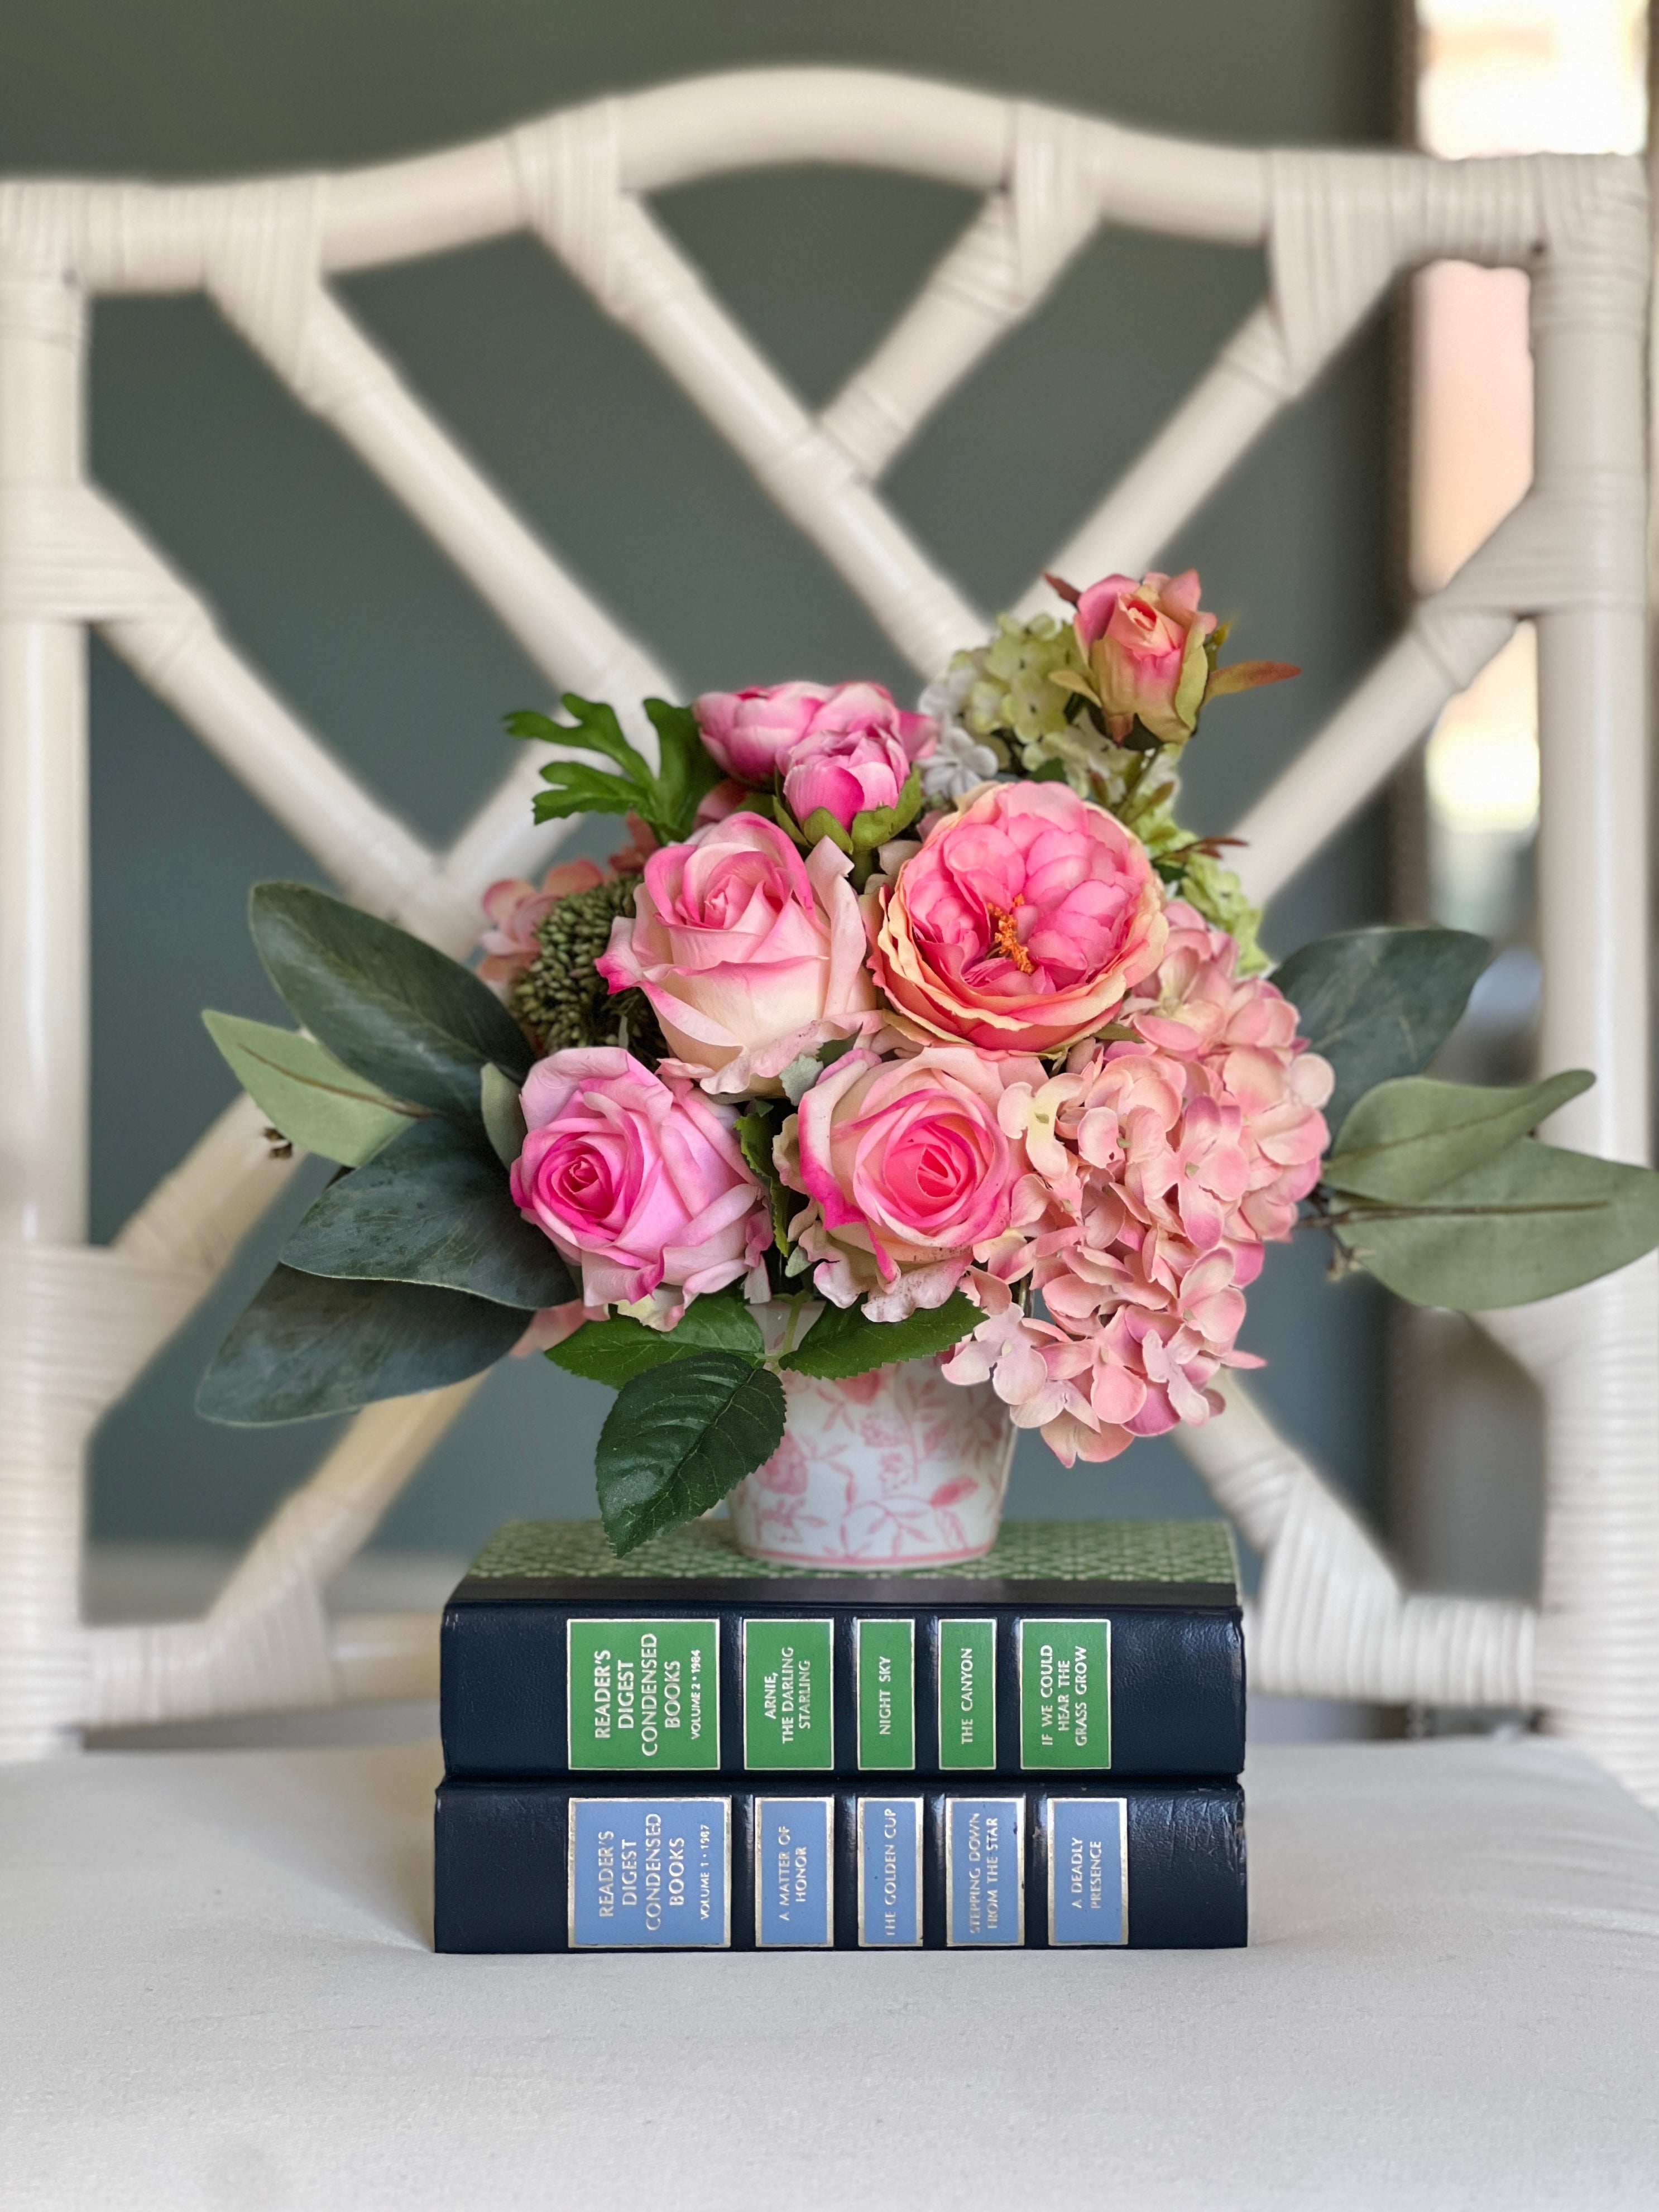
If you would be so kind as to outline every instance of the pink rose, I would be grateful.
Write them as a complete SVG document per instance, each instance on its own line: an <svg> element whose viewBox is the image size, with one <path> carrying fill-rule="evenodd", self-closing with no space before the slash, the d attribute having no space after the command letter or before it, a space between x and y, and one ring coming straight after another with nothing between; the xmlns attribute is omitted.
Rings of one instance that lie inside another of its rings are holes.
<svg viewBox="0 0 1659 2212"><path fill-rule="evenodd" d="M693 706L706 748L725 770L750 786L768 787L789 766L789 757L805 739L822 733L885 735L896 740L910 763L927 757L937 740L937 725L929 718L901 711L883 686L864 682L830 687L799 681L766 689L702 695Z"/></svg>
<svg viewBox="0 0 1659 2212"><path fill-rule="evenodd" d="M1109 814L1058 782L987 786L963 808L940 820L890 883L875 887L872 966L886 997L921 1030L992 1051L1048 1054L1092 1034L1109 1021L1127 990L1157 968L1167 936L1160 884L1140 842Z"/></svg>
<svg viewBox="0 0 1659 2212"><path fill-rule="evenodd" d="M865 967L866 941L857 902L845 878L851 863L826 839L805 859L776 823L740 811L650 857L635 897L635 919L619 917L597 966L614 993L633 986L644 990L675 1053L713 1089L728 1092L778 1086L776 1077L799 1053L857 1030L876 1001Z"/></svg>
<svg viewBox="0 0 1659 2212"><path fill-rule="evenodd" d="M805 739L791 752L784 781L784 797L797 822L805 824L809 816L820 807L827 811L843 829L849 829L855 816L864 810L895 807L911 771L912 762L899 738L890 731L868 728L854 731L821 730Z"/></svg>
<svg viewBox="0 0 1659 2212"><path fill-rule="evenodd" d="M1196 570L1188 570L1172 579L1154 571L1137 583L1125 575L1111 575L1080 593L1073 623L1078 641L1091 666L1110 735L1121 739L1137 716L1151 734L1166 742L1183 742L1194 730L1211 673L1204 642L1216 626L1216 617L1199 611L1200 583Z"/></svg>
<svg viewBox="0 0 1659 2212"><path fill-rule="evenodd" d="M585 1308L638 1302L663 1288L681 1294L663 1303L672 1322L690 1297L719 1290L755 1270L770 1238L765 1197L745 1164L728 1121L690 1086L660 1080L621 1048L588 1048L562 1050L535 1064L520 1094L529 1133L509 1177L514 1202L581 1271Z"/></svg>
<svg viewBox="0 0 1659 2212"><path fill-rule="evenodd" d="M988 1247L1010 1226L1015 1183L1025 1167L1022 1150L1000 1126L999 1108L1010 1063L988 1062L966 1048L934 1046L908 1060L885 1062L862 1048L845 1054L805 1093L781 1142L784 1178L814 1203L798 1233L810 1255L820 1261L814 1284L826 1297L844 1307L866 1296L866 1315L886 1322L944 1302L967 1271L977 1249ZM1026 1072L1041 1080L1043 1071L1035 1061Z"/></svg>
<svg viewBox="0 0 1659 2212"><path fill-rule="evenodd" d="M575 891L594 888L605 878L593 861L585 859L550 866L538 887L524 879L501 879L488 886L481 903L492 927L483 933L480 942L484 955L477 971L485 982L500 987L509 986L536 957L540 949L536 929L556 902Z"/></svg>

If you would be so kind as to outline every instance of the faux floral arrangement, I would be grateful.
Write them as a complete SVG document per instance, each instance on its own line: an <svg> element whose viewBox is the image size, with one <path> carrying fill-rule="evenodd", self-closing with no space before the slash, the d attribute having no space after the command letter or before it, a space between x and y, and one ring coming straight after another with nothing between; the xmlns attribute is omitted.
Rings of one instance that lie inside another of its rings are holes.
<svg viewBox="0 0 1659 2212"><path fill-rule="evenodd" d="M1297 672L1277 663L1219 664L1224 637L1191 573L1056 586L1072 617L1003 621L906 713L876 684L788 684L646 706L659 741L655 767L629 743L611 708L567 696L568 724L520 713L512 733L554 746L537 817L622 814L630 838L605 871L584 860L492 889L477 970L306 885L257 886L251 925L268 972L305 1033L209 1013L213 1036L282 1140L340 1164L204 1379L201 1410L234 1423L301 1419L460 1380L517 1350L618 1389L597 1456L600 1510L619 1551L705 1510L779 1448L787 1412L781 1372L840 1379L934 1356L952 1383L984 1382L1069 1466L1219 1412L1218 1371L1261 1364L1237 1343L1264 1249L1307 1221L1330 1232L1337 1271L1362 1267L1409 1300L1469 1309L1520 1303L1566 1289L1659 1244L1659 1176L1541 1144L1529 1132L1592 1079L1573 1073L1514 1091L1455 1086L1420 1073L1459 1016L1489 947L1443 929L1363 929L1317 942L1267 974L1254 911L1217 848L1177 824L1178 763L1210 700Z"/></svg>

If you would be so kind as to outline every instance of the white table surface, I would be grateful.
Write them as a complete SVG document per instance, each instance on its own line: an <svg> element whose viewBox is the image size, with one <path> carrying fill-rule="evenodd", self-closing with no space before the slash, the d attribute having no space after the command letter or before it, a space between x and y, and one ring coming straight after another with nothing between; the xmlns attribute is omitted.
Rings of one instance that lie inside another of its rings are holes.
<svg viewBox="0 0 1659 2212"><path fill-rule="evenodd" d="M1246 1952L440 1958L429 1952L431 1747L102 1754L0 1774L0 2201L9 2212L198 2208L560 2208L1038 2206L1435 2208L1659 2206L1659 1826L1586 1761L1545 1741L1458 1741L1264 1748L1249 1776L1254 1940Z"/></svg>

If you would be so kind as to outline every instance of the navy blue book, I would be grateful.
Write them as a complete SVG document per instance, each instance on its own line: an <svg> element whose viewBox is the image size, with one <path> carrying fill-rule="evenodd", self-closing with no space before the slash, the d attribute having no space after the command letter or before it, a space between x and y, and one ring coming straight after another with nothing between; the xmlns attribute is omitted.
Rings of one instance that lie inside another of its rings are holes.
<svg viewBox="0 0 1659 2212"><path fill-rule="evenodd" d="M1243 1796L1237 1783L1010 1785L993 1780L905 1788L697 1785L694 1784L447 1778L437 1792L434 1939L438 1951L470 1953L752 1948L1232 1948L1248 1941Z"/></svg>
<svg viewBox="0 0 1659 2212"><path fill-rule="evenodd" d="M598 1522L513 1523L494 1539L451 1596L441 1626L441 1711L449 1776L601 1774L805 1777L1073 1778L1237 1775L1244 1756L1244 1663L1235 1555L1225 1523L1211 1522L1011 1522L985 1557L957 1566L872 1575L782 1571L738 1553L726 1522L699 1521L616 1559Z"/></svg>

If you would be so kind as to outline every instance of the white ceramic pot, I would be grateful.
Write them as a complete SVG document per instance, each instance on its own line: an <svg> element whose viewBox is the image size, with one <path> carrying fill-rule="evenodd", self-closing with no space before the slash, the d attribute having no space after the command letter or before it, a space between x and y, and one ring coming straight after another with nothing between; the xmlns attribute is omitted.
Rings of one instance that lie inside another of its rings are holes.
<svg viewBox="0 0 1659 2212"><path fill-rule="evenodd" d="M784 1374L788 1416L785 1439L777 1454L729 1493L729 1509L738 1546L751 1556L793 1566L873 1570L948 1564L982 1555L996 1539L1016 1438L1008 1412L988 1383L962 1388L944 1381L936 1359L924 1358L837 1382Z"/></svg>

